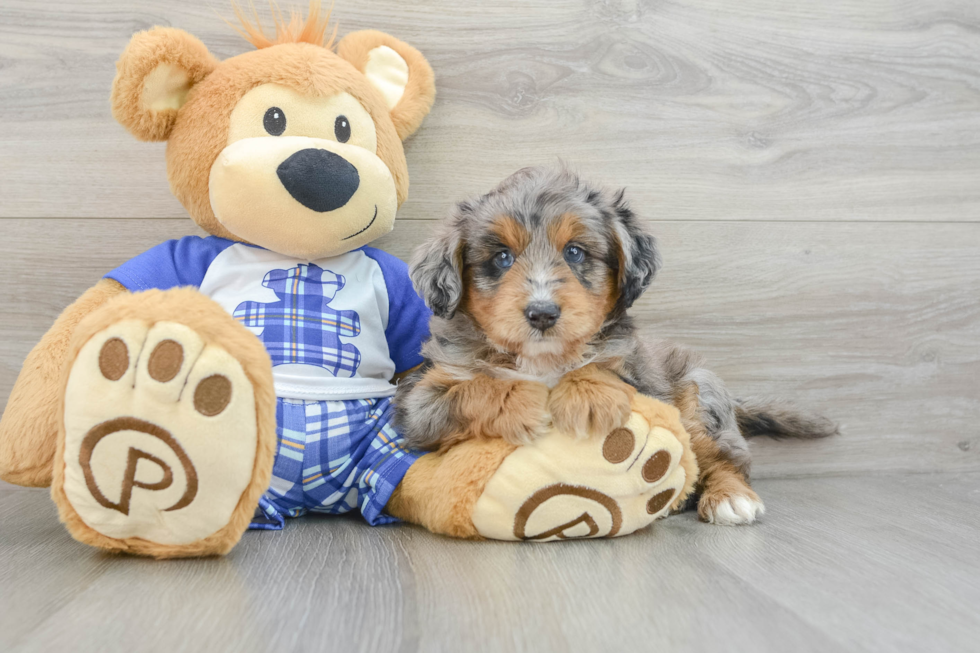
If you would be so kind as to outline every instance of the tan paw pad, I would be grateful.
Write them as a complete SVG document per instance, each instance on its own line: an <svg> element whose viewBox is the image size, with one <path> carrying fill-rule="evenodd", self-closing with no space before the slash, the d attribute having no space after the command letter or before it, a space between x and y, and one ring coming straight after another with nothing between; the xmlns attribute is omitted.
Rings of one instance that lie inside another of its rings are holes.
<svg viewBox="0 0 980 653"><path fill-rule="evenodd" d="M137 320L122 321L95 335L81 349L71 369L65 393L64 494L72 508L87 526L110 539L138 538L159 544L178 545L198 541L225 527L251 479L258 444L254 391L240 363L223 348L205 343L192 328L174 322L160 322L151 326Z"/></svg>
<svg viewBox="0 0 980 653"><path fill-rule="evenodd" d="M650 425L639 413L633 413L626 425L603 436L584 439L552 429L537 441L514 451L491 478L474 509L473 522L480 534L490 539L544 541L625 535L645 526L665 514L684 485L686 472L679 464L684 447L671 431L660 425Z"/></svg>

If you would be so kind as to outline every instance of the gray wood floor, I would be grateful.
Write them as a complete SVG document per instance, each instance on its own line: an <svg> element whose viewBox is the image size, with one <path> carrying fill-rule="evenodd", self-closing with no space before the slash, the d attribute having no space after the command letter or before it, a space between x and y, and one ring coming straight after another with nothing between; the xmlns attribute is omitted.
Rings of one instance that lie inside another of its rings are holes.
<svg viewBox="0 0 980 653"><path fill-rule="evenodd" d="M737 394L787 396L843 422L843 436L816 443L753 442L754 476L769 509L763 524L738 530L705 526L684 514L622 541L539 546L453 542L407 527L371 529L353 519L298 520L282 534L252 533L227 559L162 563L104 556L69 540L45 492L0 485L0 651L12 650L692 650L978 650L980 587L980 4L974 0L739 0L425 0L336 0L340 33L369 27L387 30L423 50L436 71L439 96L430 118L406 147L413 187L394 232L379 244L406 258L455 200L488 188L519 167L562 158L590 177L623 186L662 245L666 268L634 311L646 335L676 339L701 349ZM231 14L227 0L0 0L0 330L0 403L5 401L25 355L63 307L111 268L165 239L198 232L167 188L162 145L137 143L111 119L107 99L117 57L134 31L159 24L187 28L223 58L248 48L219 18Z"/></svg>
<svg viewBox="0 0 980 653"><path fill-rule="evenodd" d="M769 479L757 484L769 507L765 519L751 528L711 527L686 514L669 518L638 534L610 541L572 542L536 546L452 541L406 525L372 528L353 518L309 518L290 522L282 533L251 532L226 559L158 562L104 555L75 543L58 524L46 491L0 485L0 584L4 589L0 625L1 651L461 651L814 651L975 651L980 629L980 499L980 473Z"/></svg>

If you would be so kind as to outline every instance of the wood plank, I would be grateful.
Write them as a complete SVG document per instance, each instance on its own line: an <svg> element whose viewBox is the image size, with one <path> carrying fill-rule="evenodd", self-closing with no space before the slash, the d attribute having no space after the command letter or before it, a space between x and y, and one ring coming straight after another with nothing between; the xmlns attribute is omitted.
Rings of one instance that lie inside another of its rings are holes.
<svg viewBox="0 0 980 653"><path fill-rule="evenodd" d="M753 441L756 477L841 473L980 470L980 304L980 224L878 224L655 222L648 226L659 236L666 263L661 276L633 310L646 336L672 339L699 349L735 392L741 396L778 395L827 414L844 423L844 436L812 443ZM0 304L6 308L0 324L0 399L5 401L25 355L65 305L115 266L166 239L195 232L189 220L22 220L0 221L0 233L6 253L0 261ZM433 221L399 221L394 232L378 244L404 259L433 230ZM38 261L45 265L39 285Z"/></svg>
<svg viewBox="0 0 980 653"><path fill-rule="evenodd" d="M976 511L980 474L903 475L767 480L757 483L770 508L762 522L750 527L719 527L698 523L691 513L669 518L637 534L622 539L544 545L453 541L405 525L372 528L355 518L320 517L290 521L282 533L253 532L226 558L161 562L103 555L71 540L58 523L46 491L0 486L0 582L0 648L15 651L178 651L392 650L553 651L625 650L888 651L973 651L980 618L973 608L980 599L980 565L974 553L980 529Z"/></svg>
<svg viewBox="0 0 980 653"><path fill-rule="evenodd" d="M406 220L432 218L459 196L485 189L521 166L552 161L559 155L589 174L632 188L637 203L659 218L679 220L804 220L977 221L980 208L980 7L970 0L912 3L901 0L832 0L799 4L777 0L660 2L556 0L548 3L490 0L461 4L453 0L401 4L380 0L336 3L335 14L343 32L369 27L387 30L416 45L432 60L440 95L431 117L407 148L414 190L401 215ZM167 190L162 144L138 144L112 121L107 100L115 61L133 32L159 24L179 26L201 37L219 57L229 57L248 48L220 18L232 14L223 2L125 0L5 0L0 6L0 170L2 217L183 217L183 211Z"/></svg>

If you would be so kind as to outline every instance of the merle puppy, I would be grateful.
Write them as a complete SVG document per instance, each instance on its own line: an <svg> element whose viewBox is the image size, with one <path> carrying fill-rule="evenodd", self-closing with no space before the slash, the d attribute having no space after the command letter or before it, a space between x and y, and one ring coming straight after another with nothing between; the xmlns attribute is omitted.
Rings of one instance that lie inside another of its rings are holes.
<svg viewBox="0 0 980 653"><path fill-rule="evenodd" d="M460 203L434 240L418 249L411 268L412 281L435 315L431 324L432 338L422 347L426 363L399 382L396 398L396 425L412 447L442 449L468 438L502 438L517 444L529 442L550 423L567 432L604 434L623 424L629 416L631 396L637 391L679 407L700 468L698 511L701 518L715 524L751 524L765 509L749 482L750 457L744 436L763 434L802 438L819 438L837 432L834 423L775 406L736 400L696 353L670 343L642 341L627 310L649 286L661 263L655 239L644 231L620 192L614 192L586 183L564 167L521 169L483 197Z"/></svg>

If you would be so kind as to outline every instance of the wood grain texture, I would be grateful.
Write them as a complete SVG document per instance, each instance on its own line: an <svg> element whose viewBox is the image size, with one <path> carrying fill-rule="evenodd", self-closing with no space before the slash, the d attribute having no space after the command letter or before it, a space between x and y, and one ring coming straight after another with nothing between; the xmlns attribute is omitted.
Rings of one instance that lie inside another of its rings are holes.
<svg viewBox="0 0 980 653"><path fill-rule="evenodd" d="M420 48L435 66L439 95L433 113L408 147L413 190L401 218L422 219L441 213L449 200L485 189L520 166L563 159L612 183L629 186L654 218L681 220L806 220L977 221L980 205L980 5L974 1L838 0L788 4L779 0L654 2L642 0L497 0L397 3L387 0L337 2L334 14L342 33L367 27L387 30ZM116 59L133 32L156 25L176 25L200 37L218 57L233 56L249 48L219 17L233 15L225 0L47 0L0 1L0 176L3 185L0 217L184 217L166 185L162 145L139 144L112 121L107 100Z"/></svg>
<svg viewBox="0 0 980 653"><path fill-rule="evenodd" d="M766 480L757 485L770 510L755 527L722 527L700 524L691 513L672 517L634 535L614 540L537 545L451 541L402 524L374 529L356 519L323 517L290 521L282 533L251 532L226 559L159 562L104 555L71 540L58 523L46 491L0 485L0 584L0 650L15 651L439 651L751 650L756 651L974 651L980 619L974 607L980 602L980 566L974 550L980 534L980 474L965 474Z"/></svg>
<svg viewBox="0 0 980 653"><path fill-rule="evenodd" d="M423 50L436 71L439 94L433 112L406 147L413 186L395 231L377 244L405 259L455 200L487 189L521 166L565 159L588 176L628 188L634 206L660 240L667 267L634 311L647 337L667 337L700 349L737 394L786 396L844 422L843 436L814 444L753 440L756 485L769 508L763 523L751 528L712 528L685 514L621 540L536 546L451 541L405 526L371 529L356 519L300 519L281 533L250 533L227 558L163 563L104 555L70 540L46 492L0 484L0 651L352 651L527 650L974 651L980 630L977 543L980 531L980 10L976 0L829 0L791 3L778 0L426 0L339 0L334 11L341 33L370 27L388 31ZM107 99L116 59L134 32L159 24L185 28L223 59L249 47L219 18L232 16L227 0L0 0L0 219L0 401L4 403L25 355L64 306L116 265L166 239L197 232L165 182L164 145L138 143L112 120Z"/></svg>
<svg viewBox="0 0 980 653"><path fill-rule="evenodd" d="M663 222L652 225L664 252L665 268L632 311L646 336L679 341L706 353L710 364L739 396L778 396L832 416L844 424L844 436L820 442L773 442L763 438L753 440L754 477L895 471L980 470L980 302L980 225L972 224ZM25 355L62 309L109 270L161 241L195 232L188 220L26 220L2 220L4 256L0 261L0 304L6 310L0 324L0 401L5 401ZM434 221L399 221L394 232L377 243L403 259L436 227ZM39 259L58 263L43 272L43 293L37 287Z"/></svg>

